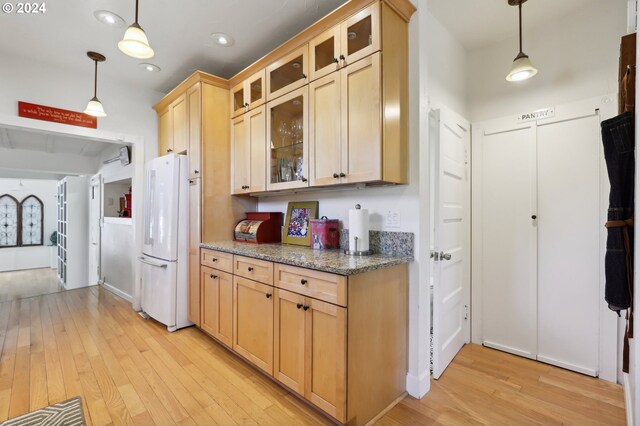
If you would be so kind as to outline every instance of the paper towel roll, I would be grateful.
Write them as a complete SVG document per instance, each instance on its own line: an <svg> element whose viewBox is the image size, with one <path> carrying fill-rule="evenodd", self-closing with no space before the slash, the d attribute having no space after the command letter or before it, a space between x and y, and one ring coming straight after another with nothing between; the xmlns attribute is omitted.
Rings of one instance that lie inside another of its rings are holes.
<svg viewBox="0 0 640 426"><path fill-rule="evenodd" d="M369 250L369 224L368 209L349 209L349 251L355 252L356 251L360 252ZM356 245L356 236L357 238L357 248Z"/></svg>

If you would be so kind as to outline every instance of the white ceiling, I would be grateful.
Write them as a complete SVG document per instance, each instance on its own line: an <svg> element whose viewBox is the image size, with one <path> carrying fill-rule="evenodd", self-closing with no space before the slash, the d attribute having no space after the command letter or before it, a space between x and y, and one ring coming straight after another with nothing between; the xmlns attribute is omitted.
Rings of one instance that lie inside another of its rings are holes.
<svg viewBox="0 0 640 426"><path fill-rule="evenodd" d="M449 30L454 37L469 51L484 47L509 38L518 36L518 8L509 5L507 0L429 0L429 9L439 22ZM584 8L595 2L626 3L626 0L530 0L523 4L522 8L524 33L549 21L557 19L567 15L579 8ZM524 37L524 47L526 52L526 37Z"/></svg>
<svg viewBox="0 0 640 426"><path fill-rule="evenodd" d="M77 155L90 158L95 158L101 156L106 149L113 149L114 144L85 139L69 137L38 132L16 129L0 128L0 148L43 152L53 154L66 154Z"/></svg>
<svg viewBox="0 0 640 426"><path fill-rule="evenodd" d="M125 28L111 28L97 21L92 14L97 10L109 10L121 16L129 24L133 22L135 5L133 0L65 0L46 2L46 13L38 15L2 16L0 28L0 52L28 57L89 74L93 73L93 64L86 56L87 51L92 50L104 54L108 60L99 67L100 78L110 78L165 92L170 90L195 70L199 69L223 77L230 77L306 27L342 4L344 0L140 0L139 24L145 31L156 54L149 60L138 60L127 56L118 50L117 43L123 36ZM210 34L215 32L226 32L236 40L232 47L224 47L213 44ZM151 73L138 67L139 62L152 62L163 69L160 73Z"/></svg>

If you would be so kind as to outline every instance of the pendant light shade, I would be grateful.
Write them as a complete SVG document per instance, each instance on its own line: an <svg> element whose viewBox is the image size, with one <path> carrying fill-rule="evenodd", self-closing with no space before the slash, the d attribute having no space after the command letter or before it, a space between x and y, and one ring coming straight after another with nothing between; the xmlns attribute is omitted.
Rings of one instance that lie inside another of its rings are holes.
<svg viewBox="0 0 640 426"><path fill-rule="evenodd" d="M508 0L509 5L518 6L519 10L519 52L514 60L510 71L506 77L507 81L513 82L525 80L532 77L537 74L538 70L533 66L528 56L522 51L522 4L528 0Z"/></svg>
<svg viewBox="0 0 640 426"><path fill-rule="evenodd" d="M128 27L122 40L118 44L119 49L124 53L132 57L142 59L147 59L154 56L154 51L150 46L146 35L144 31L138 23L138 0L136 0L135 21L132 25Z"/></svg>
<svg viewBox="0 0 640 426"><path fill-rule="evenodd" d="M84 113L95 117L104 117L107 115L104 110L103 106L97 97L97 68L98 62L102 62L106 60L104 56L98 53L94 52L87 52L87 56L94 61L95 65L94 70L94 96L88 103Z"/></svg>

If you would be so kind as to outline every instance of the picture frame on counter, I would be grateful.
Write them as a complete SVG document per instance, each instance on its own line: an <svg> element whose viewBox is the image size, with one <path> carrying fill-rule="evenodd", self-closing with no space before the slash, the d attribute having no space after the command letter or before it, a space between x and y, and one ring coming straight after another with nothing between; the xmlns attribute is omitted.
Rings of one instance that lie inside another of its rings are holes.
<svg viewBox="0 0 640 426"><path fill-rule="evenodd" d="M311 238L311 219L318 219L318 201L308 201L306 202L289 202L286 215L284 231L282 238L282 242L286 244L305 246L310 246Z"/></svg>

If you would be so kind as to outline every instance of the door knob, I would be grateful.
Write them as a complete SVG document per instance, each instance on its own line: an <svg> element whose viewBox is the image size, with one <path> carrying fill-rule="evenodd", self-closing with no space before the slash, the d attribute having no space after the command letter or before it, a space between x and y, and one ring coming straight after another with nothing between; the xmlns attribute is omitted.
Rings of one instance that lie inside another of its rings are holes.
<svg viewBox="0 0 640 426"><path fill-rule="evenodd" d="M266 298L271 298L272 296L272 294L271 293L267 293L266 296Z"/></svg>
<svg viewBox="0 0 640 426"><path fill-rule="evenodd" d="M532 219L534 220L537 219L537 215L532 215L531 218Z"/></svg>
<svg viewBox="0 0 640 426"><path fill-rule="evenodd" d="M439 255L440 260L450 260L452 256L450 255L452 254L448 253L440 252Z"/></svg>
<svg viewBox="0 0 640 426"><path fill-rule="evenodd" d="M304 305L303 308L304 311L307 311L310 307L308 305Z"/></svg>
<svg viewBox="0 0 640 426"><path fill-rule="evenodd" d="M338 173L333 173L333 178L338 179L340 177Z"/></svg>
<svg viewBox="0 0 640 426"><path fill-rule="evenodd" d="M255 269L252 267L248 267L248 271L251 272Z"/></svg>
<svg viewBox="0 0 640 426"><path fill-rule="evenodd" d="M339 177L346 177L346 174L345 173L341 173L340 172Z"/></svg>
<svg viewBox="0 0 640 426"><path fill-rule="evenodd" d="M211 273L210 278L215 279L219 278L218 277L217 275L212 274Z"/></svg>
<svg viewBox="0 0 640 426"><path fill-rule="evenodd" d="M305 279L301 279L301 281L300 281L302 285L305 285L309 282Z"/></svg>
<svg viewBox="0 0 640 426"><path fill-rule="evenodd" d="M297 306L297 309L301 309L303 306L303 304L299 303L295 306Z"/></svg>

